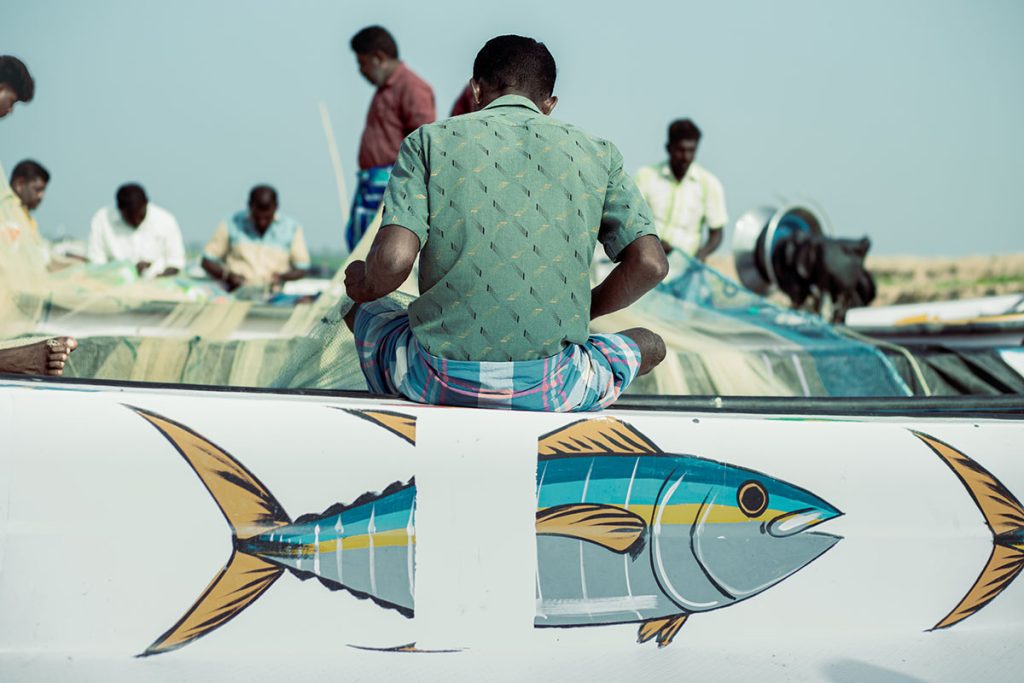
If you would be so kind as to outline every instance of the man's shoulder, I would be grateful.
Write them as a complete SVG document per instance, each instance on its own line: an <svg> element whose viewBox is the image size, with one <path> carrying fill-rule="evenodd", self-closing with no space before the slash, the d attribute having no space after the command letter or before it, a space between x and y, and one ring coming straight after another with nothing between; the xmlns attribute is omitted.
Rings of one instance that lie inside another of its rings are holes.
<svg viewBox="0 0 1024 683"><path fill-rule="evenodd" d="M700 165L696 162L692 162L688 173L695 179L703 183L715 183L720 184L720 182L716 175L712 173L704 167Z"/></svg>
<svg viewBox="0 0 1024 683"><path fill-rule="evenodd" d="M110 230L113 226L118 215L118 211L116 207L109 206L105 206L98 209L93 215L90 222L92 226Z"/></svg>
<svg viewBox="0 0 1024 683"><path fill-rule="evenodd" d="M175 216L168 210L149 201L147 208L147 217L152 216L155 220L156 224L162 227L168 226L177 227L177 222Z"/></svg>
<svg viewBox="0 0 1024 683"><path fill-rule="evenodd" d="M652 179L661 178L666 176L665 170L668 165L664 162L657 163L643 166L637 169L635 176L638 180L642 178L647 179Z"/></svg>
<svg viewBox="0 0 1024 683"><path fill-rule="evenodd" d="M403 62L404 68L399 80L400 86L406 88L425 89L433 92L432 86L424 79Z"/></svg>

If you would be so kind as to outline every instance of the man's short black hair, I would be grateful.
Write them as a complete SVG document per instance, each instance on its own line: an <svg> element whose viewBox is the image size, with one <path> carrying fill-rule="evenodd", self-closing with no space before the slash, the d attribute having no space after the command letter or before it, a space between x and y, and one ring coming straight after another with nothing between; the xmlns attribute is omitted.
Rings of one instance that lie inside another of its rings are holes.
<svg viewBox="0 0 1024 683"><path fill-rule="evenodd" d="M668 144L681 140L690 140L699 142L702 134L697 125L692 120L688 119L679 119L674 121L669 125L668 132Z"/></svg>
<svg viewBox="0 0 1024 683"><path fill-rule="evenodd" d="M17 163L13 169L10 180L11 184L16 180L20 179L29 182L39 179L42 179L44 183L50 182L50 174L46 168L36 161L30 159L26 159Z"/></svg>
<svg viewBox="0 0 1024 683"><path fill-rule="evenodd" d="M504 35L489 40L479 52L474 62L473 71L473 80L485 82L499 91L514 89L528 94L535 99L545 99L553 93L556 77L556 65L553 57L545 45L531 38L515 35Z"/></svg>
<svg viewBox="0 0 1024 683"><path fill-rule="evenodd" d="M276 191L271 185L261 184L252 188L249 195L249 206L262 209L278 206L278 199Z"/></svg>
<svg viewBox="0 0 1024 683"><path fill-rule="evenodd" d="M6 84L14 90L19 100L24 103L30 102L34 96L34 81L24 63L16 57L5 55L0 57L0 84Z"/></svg>
<svg viewBox="0 0 1024 683"><path fill-rule="evenodd" d="M392 35L383 27L375 25L361 30L352 37L350 43L352 49L355 53L365 55L380 51L394 59L398 59L398 49L397 44Z"/></svg>
<svg viewBox="0 0 1024 683"><path fill-rule="evenodd" d="M142 186L137 183L126 183L119 187L116 194L116 199L118 208L123 211L133 211L143 208L148 202L148 198Z"/></svg>

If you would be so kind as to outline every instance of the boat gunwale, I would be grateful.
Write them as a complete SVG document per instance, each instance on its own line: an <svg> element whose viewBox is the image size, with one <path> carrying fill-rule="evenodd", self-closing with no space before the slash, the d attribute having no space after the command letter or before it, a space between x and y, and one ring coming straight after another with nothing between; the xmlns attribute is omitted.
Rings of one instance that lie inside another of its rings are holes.
<svg viewBox="0 0 1024 683"><path fill-rule="evenodd" d="M913 397L767 397L700 395L687 396L637 395L626 394L608 409L612 410L743 415L841 416L891 418L980 418L1024 420L1024 395ZM407 403L411 407L423 405L398 396L361 391L320 389L291 389L94 379L84 378L30 376L0 373L0 388L21 385L55 384L70 387L94 387L125 390L192 392L235 395L252 394L268 398L307 397L325 399L350 399Z"/></svg>

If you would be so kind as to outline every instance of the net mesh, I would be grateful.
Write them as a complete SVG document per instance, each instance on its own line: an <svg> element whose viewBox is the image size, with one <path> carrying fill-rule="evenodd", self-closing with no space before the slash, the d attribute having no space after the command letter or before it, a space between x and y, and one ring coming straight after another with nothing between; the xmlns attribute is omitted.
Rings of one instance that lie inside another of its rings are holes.
<svg viewBox="0 0 1024 683"><path fill-rule="evenodd" d="M0 244L0 291L0 348L60 334L76 335L80 343L64 372L70 377L244 387L366 390L351 335L341 317L351 303L343 293L343 266L317 301L285 308L234 299L207 283L183 277L140 281L131 264L76 265L53 272L48 267L45 244L23 235L22 240ZM593 322L594 331L616 331L641 326L661 334L669 350L668 358L651 375L637 379L630 393L686 395L818 396L910 395L890 361L870 345L846 338L819 319L776 306L695 260L674 254L671 277L633 306ZM364 257L378 226L377 221L349 259ZM413 276L394 297L406 304L416 293Z"/></svg>

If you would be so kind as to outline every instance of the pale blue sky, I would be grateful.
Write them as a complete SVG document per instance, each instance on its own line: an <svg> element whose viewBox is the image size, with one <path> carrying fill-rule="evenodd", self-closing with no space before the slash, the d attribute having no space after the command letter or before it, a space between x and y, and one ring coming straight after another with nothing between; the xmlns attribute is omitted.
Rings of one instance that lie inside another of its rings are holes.
<svg viewBox="0 0 1024 683"><path fill-rule="evenodd" d="M317 106L322 99L329 107L350 189L359 135L373 89L358 74L347 41L360 27L377 22L391 29L408 64L435 87L440 114L445 115L471 71L472 59L485 40L500 33L528 34L547 43L559 64L557 116L617 143L630 170L662 159L666 123L676 116L692 116L705 132L698 159L723 180L731 221L753 206L807 197L824 208L841 236L871 235L875 253L958 254L1024 251L1020 199L1024 153L1024 1L859 1L593 2L560 0L501 2L455 0L360 2L36 0L4 3L0 25L0 51L25 59L37 81L37 98L0 122L0 160L8 171L20 158L36 157L55 175L38 217L45 233L85 237L92 212L111 201L119 183L142 181L152 200L176 213L188 241L204 242L221 218L243 206L250 185L265 181L278 186L284 210L302 221L313 247L341 247L343 224Z"/></svg>

